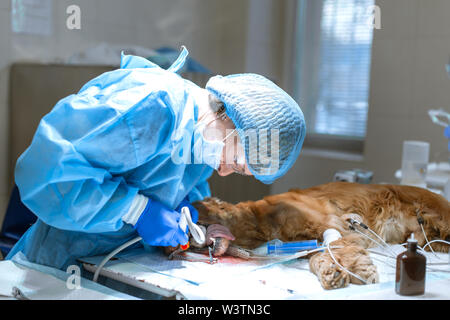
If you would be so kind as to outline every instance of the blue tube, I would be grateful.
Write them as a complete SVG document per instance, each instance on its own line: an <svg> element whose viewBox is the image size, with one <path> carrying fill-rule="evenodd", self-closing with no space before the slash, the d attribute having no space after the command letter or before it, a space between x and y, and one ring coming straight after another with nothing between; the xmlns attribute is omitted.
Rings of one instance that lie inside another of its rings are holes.
<svg viewBox="0 0 450 320"><path fill-rule="evenodd" d="M279 240L274 240L267 243L267 253L270 255L293 254L299 251L309 250L319 248L317 240L308 240L292 242L283 242Z"/></svg>

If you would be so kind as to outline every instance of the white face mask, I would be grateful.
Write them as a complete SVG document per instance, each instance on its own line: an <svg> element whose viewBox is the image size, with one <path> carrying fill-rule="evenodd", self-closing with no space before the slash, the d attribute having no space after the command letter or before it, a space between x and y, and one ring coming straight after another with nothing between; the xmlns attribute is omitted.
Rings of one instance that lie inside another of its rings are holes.
<svg viewBox="0 0 450 320"><path fill-rule="evenodd" d="M203 135L205 129L209 124L218 119L217 118L207 123L201 120L197 125L194 130L193 155L194 160L194 164L206 164L213 168L213 169L217 170L220 164L224 147L225 146L224 142L227 137L221 141L222 140L206 140Z"/></svg>

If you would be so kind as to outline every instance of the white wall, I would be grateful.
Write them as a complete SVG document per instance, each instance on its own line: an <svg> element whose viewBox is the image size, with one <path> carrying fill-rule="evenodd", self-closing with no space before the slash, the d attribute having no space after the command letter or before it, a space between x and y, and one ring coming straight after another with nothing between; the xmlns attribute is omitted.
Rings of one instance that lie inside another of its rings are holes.
<svg viewBox="0 0 450 320"><path fill-rule="evenodd" d="M375 30L374 35L367 137L362 161L346 161L307 155L303 152L290 172L273 185L271 191L275 193L283 192L295 187L307 187L331 181L334 173L341 169L361 168L375 171L375 182L383 182L398 183L393 174L401 165L402 144L404 140L410 139L427 141L431 143L430 161L443 160L447 155L447 142L443 135L443 128L432 124L426 112L431 108L445 108L450 112L450 81L444 68L450 57L450 0L379 0L375 2L381 7L381 30Z"/></svg>
<svg viewBox="0 0 450 320"><path fill-rule="evenodd" d="M283 14L284 7L282 2L270 0L250 0L249 4L247 40L246 46L247 48L246 57L245 72L254 72L267 77L279 84L282 77L283 31L284 33Z"/></svg>
<svg viewBox="0 0 450 320"><path fill-rule="evenodd" d="M246 22L246 1L233 0L225 2L217 0L213 1L197 0L132 0L128 1L116 0L53 0L53 34L49 37L43 37L16 35L12 37L12 51L14 60L35 60L53 62L59 62L75 52L102 42L114 44L128 44L137 45L149 48L157 48L163 46L179 47L184 44L188 47L191 55L208 67L220 71L228 71L223 66L222 59L226 58L224 52L230 48L236 48L236 44L242 44L245 37L241 30ZM70 30L66 28L66 9L71 3L79 6L81 10L81 30ZM9 0L0 0L4 7L2 13L9 20ZM9 28L5 28L5 33L9 33Z"/></svg>
<svg viewBox="0 0 450 320"><path fill-rule="evenodd" d="M178 48L182 45L186 45L192 57L214 72L220 74L242 72L245 65L247 18L247 1L235 0L169 0L53 0L52 26L54 33L50 36L36 36L11 34L11 0L0 0L0 208L0 222L6 209L11 182L7 180L8 172L8 69L10 64L17 61L30 60L44 62L59 62L64 61L75 52L82 50L102 42L127 45L136 45L155 49L164 45ZM81 30L69 30L66 26L66 8L73 3L81 8Z"/></svg>

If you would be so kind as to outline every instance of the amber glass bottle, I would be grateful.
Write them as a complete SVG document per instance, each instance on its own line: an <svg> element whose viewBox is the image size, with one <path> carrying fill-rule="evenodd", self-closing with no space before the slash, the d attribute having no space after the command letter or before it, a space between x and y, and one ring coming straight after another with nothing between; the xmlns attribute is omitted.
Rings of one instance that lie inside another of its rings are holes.
<svg viewBox="0 0 450 320"><path fill-rule="evenodd" d="M414 239L414 234L412 234L410 239L408 239L407 250L397 256L395 289L397 294L404 295L419 295L424 294L425 290L426 259L426 257L417 252L417 240Z"/></svg>

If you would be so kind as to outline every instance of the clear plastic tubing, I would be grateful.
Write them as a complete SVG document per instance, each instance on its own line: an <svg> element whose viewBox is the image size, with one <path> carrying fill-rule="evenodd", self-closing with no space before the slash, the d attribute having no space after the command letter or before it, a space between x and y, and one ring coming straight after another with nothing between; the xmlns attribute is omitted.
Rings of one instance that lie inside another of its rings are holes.
<svg viewBox="0 0 450 320"><path fill-rule="evenodd" d="M276 255L293 254L299 251L315 249L319 247L317 240L309 240L290 242L283 242L279 240L274 240L267 243L267 253L270 255Z"/></svg>

